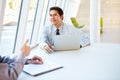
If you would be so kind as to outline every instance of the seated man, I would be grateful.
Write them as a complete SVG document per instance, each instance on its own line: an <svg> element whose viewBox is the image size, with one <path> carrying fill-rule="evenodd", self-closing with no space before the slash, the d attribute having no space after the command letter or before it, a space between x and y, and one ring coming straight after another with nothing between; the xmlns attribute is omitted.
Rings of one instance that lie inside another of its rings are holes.
<svg viewBox="0 0 120 80"><path fill-rule="evenodd" d="M0 56L0 80L17 80L18 77L21 72L22 72L24 65L25 64L33 63L38 64L42 64L43 62L41 58L37 56L35 56L31 59L25 59L25 57L29 55L32 48L28 46L27 47L28 40L26 40L26 41L21 48L21 53L12 59L10 57L4 56L5 57Z"/></svg>
<svg viewBox="0 0 120 80"><path fill-rule="evenodd" d="M60 7L54 6L49 9L49 13L51 24L43 27L41 27L40 31L41 29L40 34L40 45L39 43L40 48L41 48L47 52L49 53L53 52L54 48L53 50L54 44L54 37L57 35L69 35L74 34L81 35L81 31L77 29L72 25L66 24L68 23L63 22L64 17L64 13L62 9Z"/></svg>

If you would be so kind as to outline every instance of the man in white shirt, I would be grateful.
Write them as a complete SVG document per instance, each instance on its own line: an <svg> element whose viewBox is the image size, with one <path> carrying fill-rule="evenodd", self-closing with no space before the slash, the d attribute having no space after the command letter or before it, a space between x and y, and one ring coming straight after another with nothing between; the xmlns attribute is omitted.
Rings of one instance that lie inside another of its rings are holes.
<svg viewBox="0 0 120 80"><path fill-rule="evenodd" d="M50 18L51 24L52 25L42 27L41 29L40 38L40 44L39 44L41 48L48 52L49 53L51 53L53 51L54 43L54 36L57 35L62 35L69 34L69 35L74 33L75 34L81 35L80 34L80 30L76 29L73 25L69 25L63 22L64 15L63 11L60 7L54 6L56 7L51 7L49 11Z"/></svg>

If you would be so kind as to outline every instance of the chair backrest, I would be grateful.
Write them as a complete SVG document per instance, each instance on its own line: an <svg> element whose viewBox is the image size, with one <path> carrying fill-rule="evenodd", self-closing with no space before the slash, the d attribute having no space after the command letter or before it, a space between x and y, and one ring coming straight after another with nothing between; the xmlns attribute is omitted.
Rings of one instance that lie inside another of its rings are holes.
<svg viewBox="0 0 120 80"><path fill-rule="evenodd" d="M77 28L82 28L86 25L82 25L78 24L78 23L75 17L72 17L70 18L73 25Z"/></svg>

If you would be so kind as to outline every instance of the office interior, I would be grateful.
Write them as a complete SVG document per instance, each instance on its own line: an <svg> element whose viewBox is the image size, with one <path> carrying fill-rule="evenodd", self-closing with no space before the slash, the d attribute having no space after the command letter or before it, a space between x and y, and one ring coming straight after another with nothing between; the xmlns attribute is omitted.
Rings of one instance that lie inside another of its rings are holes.
<svg viewBox="0 0 120 80"><path fill-rule="evenodd" d="M90 45L86 45L85 47L79 49L79 50L55 52L56 53L47 54L41 50L38 46L31 55L38 55L42 56L43 59L49 60L61 65L64 68L49 73L47 74L35 76L31 76L23 72L21 74L18 79L19 80L59 80L57 79L64 80L120 80L119 73L120 75L120 53L119 55L120 49L120 15L119 17L120 11L120 1L118 0L0 0L0 55L12 55L16 53L19 53L20 49L21 46L26 39L30 39L29 45L34 45L38 43L39 41L40 32L40 28L45 25L50 24L49 19L49 8L52 6L58 6L62 8L64 12L64 19L63 21L69 24L73 25L70 19L71 17L75 17L78 23L82 25L82 23L86 25L82 28L80 30L89 35L90 41ZM100 33L101 27L101 17L102 19L102 25L103 25L102 29L103 33Z"/></svg>
<svg viewBox="0 0 120 80"><path fill-rule="evenodd" d="M85 24L85 27L81 29L84 32L88 34L89 34L90 40L91 45L95 43L105 43L120 44L120 15L119 17L120 11L120 1L118 0L0 0L0 54L3 55L11 55L11 54L19 52L19 49L22 43L27 39L31 40L30 41L29 44L32 45L33 45L40 41L39 40L40 27L50 23L49 20L49 8L52 6L58 6L62 8L64 12L64 22L68 23L72 25L71 21L70 20L71 17L75 17L77 20L79 24ZM103 33L101 34L99 33L100 29L100 20L101 16L103 19Z"/></svg>

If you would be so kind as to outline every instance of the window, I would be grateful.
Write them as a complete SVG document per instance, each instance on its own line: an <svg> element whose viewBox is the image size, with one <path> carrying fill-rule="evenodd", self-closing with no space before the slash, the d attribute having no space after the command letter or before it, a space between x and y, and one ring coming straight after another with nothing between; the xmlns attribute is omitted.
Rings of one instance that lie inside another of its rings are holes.
<svg viewBox="0 0 120 80"><path fill-rule="evenodd" d="M3 2L2 1L2 6L6 6L2 8L4 10L0 12L4 15L3 20L3 26L0 27L2 27L1 30L1 34L0 39L1 37L0 44L0 53L4 54L2 55L6 54L4 55L12 53L14 44L14 42L16 31L18 20L20 6L21 0L2 0Z"/></svg>

